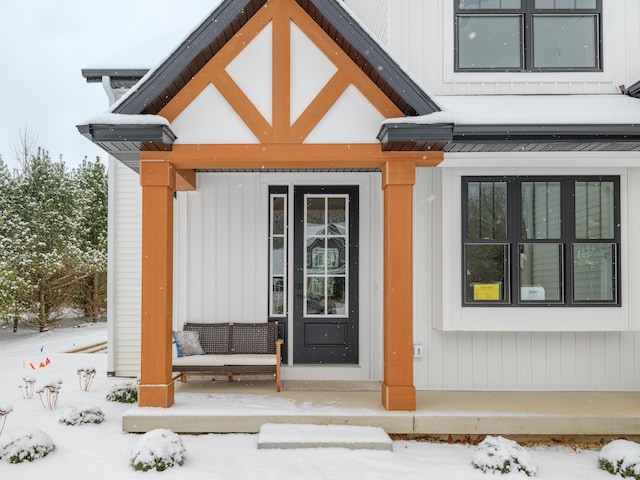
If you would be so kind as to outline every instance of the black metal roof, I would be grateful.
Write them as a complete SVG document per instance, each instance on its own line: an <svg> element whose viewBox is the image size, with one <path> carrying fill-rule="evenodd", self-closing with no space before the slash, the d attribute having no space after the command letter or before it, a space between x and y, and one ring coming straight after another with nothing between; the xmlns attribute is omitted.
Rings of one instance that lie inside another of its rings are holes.
<svg viewBox="0 0 640 480"><path fill-rule="evenodd" d="M484 151L640 151L640 125L568 125L564 124L496 125L412 124L400 119L384 123L378 135L383 150L412 151L479 152ZM143 82L114 106L113 113L129 115L143 114L156 115L269 0L224 0L176 49L165 61L147 75ZM432 114L441 110L438 106L385 51L345 9L339 0L295 0L326 33L407 117ZM139 150L171 150L176 135L165 125L91 125L78 126L82 134L134 169L138 170ZM87 70L82 73L88 81L100 81L105 74L112 79L132 80L145 74L145 70ZM640 97L640 81L629 88L625 93Z"/></svg>
<svg viewBox="0 0 640 480"><path fill-rule="evenodd" d="M88 83L101 83L104 77L108 77L111 84L111 88L115 89L122 88L130 88L134 85L139 82L142 77L150 70L146 69L120 68L109 69L104 68L90 68L86 69L82 69L81 73Z"/></svg>
<svg viewBox="0 0 640 480"><path fill-rule="evenodd" d="M134 92L115 107L114 113L131 114L157 114L178 92L250 19L256 12L266 4L268 0L226 0L197 28L178 47ZM384 50L341 5L338 0L295 0L314 20L401 110L406 115L423 115L440 110L429 97Z"/></svg>
<svg viewBox="0 0 640 480"><path fill-rule="evenodd" d="M384 150L400 151L405 150L435 150L449 152L494 152L498 151L511 152L536 151L640 151L640 125L616 124L531 124L527 125L491 124L484 125L450 124L416 124L399 122L386 122L382 127L378 136Z"/></svg>
<svg viewBox="0 0 640 480"><path fill-rule="evenodd" d="M170 151L176 139L175 135L166 124L107 124L97 123L95 124L81 125L77 127L80 133L98 146L117 158L135 171L139 171L140 151Z"/></svg>

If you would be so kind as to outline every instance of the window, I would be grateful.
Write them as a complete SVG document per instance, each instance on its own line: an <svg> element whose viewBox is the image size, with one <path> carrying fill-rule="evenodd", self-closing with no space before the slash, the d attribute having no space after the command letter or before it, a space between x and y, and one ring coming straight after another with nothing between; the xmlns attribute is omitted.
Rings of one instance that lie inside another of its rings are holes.
<svg viewBox="0 0 640 480"><path fill-rule="evenodd" d="M598 71L602 69L601 48L601 26L602 0L454 0L455 10L455 41L456 71Z"/></svg>
<svg viewBox="0 0 640 480"><path fill-rule="evenodd" d="M269 272L270 286L269 305L270 317L283 317L287 315L287 294L288 286L287 261L288 257L287 240L288 221L287 194L287 187L270 187L270 211L269 234Z"/></svg>
<svg viewBox="0 0 640 480"><path fill-rule="evenodd" d="M620 248L619 177L462 177L463 224L462 228L463 264L463 305L543 305L547 306L588 305L619 305L619 252Z"/></svg>

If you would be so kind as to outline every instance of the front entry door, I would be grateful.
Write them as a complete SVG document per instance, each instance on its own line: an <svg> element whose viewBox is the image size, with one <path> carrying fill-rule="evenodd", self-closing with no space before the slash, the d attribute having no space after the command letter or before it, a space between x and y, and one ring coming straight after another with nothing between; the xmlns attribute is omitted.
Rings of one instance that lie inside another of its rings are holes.
<svg viewBox="0 0 640 480"><path fill-rule="evenodd" d="M294 188L294 299L293 306L294 364L357 364L359 360L358 353L358 221L359 203L357 186L335 186L327 187L306 186Z"/></svg>

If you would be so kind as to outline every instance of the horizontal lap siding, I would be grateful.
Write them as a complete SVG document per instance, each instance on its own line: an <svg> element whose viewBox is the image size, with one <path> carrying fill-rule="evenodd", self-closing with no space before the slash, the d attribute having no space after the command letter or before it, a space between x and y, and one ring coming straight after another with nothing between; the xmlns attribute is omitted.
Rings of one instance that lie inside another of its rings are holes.
<svg viewBox="0 0 640 480"><path fill-rule="evenodd" d="M438 169L418 169L414 198L415 212L414 249L415 259L414 282L414 337L416 342L423 342L424 359L415 361L415 382L418 389L487 390L611 390L632 391L640 388L640 373L638 368L640 333L636 332L446 332L433 328L438 323L441 313L438 305L442 287L438 273L438 261L441 247L438 233L441 221L438 215L441 195ZM453 272L457 279L460 273Z"/></svg>
<svg viewBox="0 0 640 480"><path fill-rule="evenodd" d="M140 361L141 272L141 188L139 184L139 175L119 162L114 162L115 170L110 175L116 174L117 187L114 205L116 211L115 230L110 237L110 242L114 242L113 248L115 272L108 272L114 285L115 299L109 299L108 308L114 309L115 327L114 344L109 347L115 349L115 372L117 376L132 377L139 375Z"/></svg>

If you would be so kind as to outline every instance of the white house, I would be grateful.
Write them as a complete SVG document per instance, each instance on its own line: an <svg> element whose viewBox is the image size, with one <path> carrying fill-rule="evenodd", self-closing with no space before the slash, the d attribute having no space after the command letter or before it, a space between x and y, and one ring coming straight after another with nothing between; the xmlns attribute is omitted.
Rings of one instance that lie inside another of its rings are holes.
<svg viewBox="0 0 640 480"><path fill-rule="evenodd" d="M78 127L81 133L110 153L109 369L114 376L141 376L140 405L171 406L171 332L186 322L233 322L279 321L286 352L282 379L382 381L382 403L389 409L414 410L416 390L634 391L640 389L640 273L640 221L634 206L640 204L640 100L635 98L640 72L640 4L631 0L226 0L163 61L148 72L117 70L84 72L89 81L103 80L109 91L136 85L112 105L109 113Z"/></svg>

